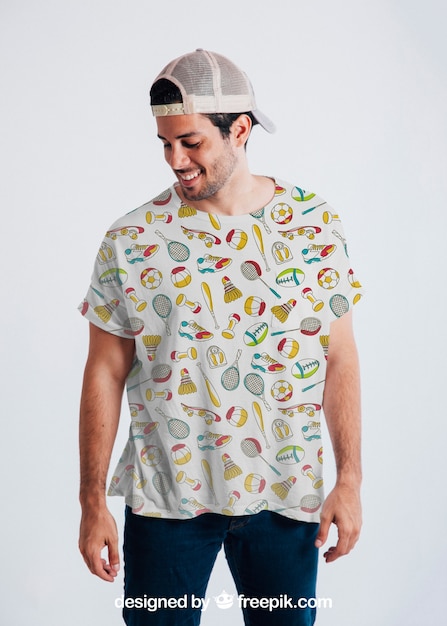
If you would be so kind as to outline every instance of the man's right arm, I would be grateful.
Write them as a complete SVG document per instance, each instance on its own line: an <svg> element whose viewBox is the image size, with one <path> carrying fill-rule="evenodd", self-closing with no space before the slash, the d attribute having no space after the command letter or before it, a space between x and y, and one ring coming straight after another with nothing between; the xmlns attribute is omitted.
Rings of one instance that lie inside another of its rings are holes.
<svg viewBox="0 0 447 626"><path fill-rule="evenodd" d="M79 438L80 452L80 499L82 513L79 542L79 548L90 571L106 581L113 581L119 568L118 536L115 522L106 505L106 484L107 474L120 416L122 396L126 378L130 370L135 351L134 340L118 337L90 324L90 341L81 397ZM106 546L108 551L108 560L101 558L101 551Z"/></svg>

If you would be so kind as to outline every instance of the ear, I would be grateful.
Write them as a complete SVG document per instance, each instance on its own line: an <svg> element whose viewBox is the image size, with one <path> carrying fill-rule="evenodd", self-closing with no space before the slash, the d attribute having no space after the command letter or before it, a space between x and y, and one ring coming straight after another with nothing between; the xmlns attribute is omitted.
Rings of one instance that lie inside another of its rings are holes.
<svg viewBox="0 0 447 626"><path fill-rule="evenodd" d="M233 123L231 127L231 131L234 143L238 147L243 147L247 141L251 132L252 126L252 122L249 116L245 114L241 114Z"/></svg>

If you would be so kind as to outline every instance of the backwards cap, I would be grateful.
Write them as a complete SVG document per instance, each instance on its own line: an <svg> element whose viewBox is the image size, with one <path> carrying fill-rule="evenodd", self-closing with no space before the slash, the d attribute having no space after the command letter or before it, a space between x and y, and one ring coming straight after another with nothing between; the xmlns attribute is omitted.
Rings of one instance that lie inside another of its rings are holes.
<svg viewBox="0 0 447 626"><path fill-rule="evenodd" d="M152 105L152 111L154 116L184 115L188 114L237 113L251 112L256 121L266 130L271 133L275 131L275 126L272 121L257 109L252 86L246 74L231 61L222 55L201 49L197 49L170 62L160 73L155 80L165 79L175 84L181 92L183 103Z"/></svg>

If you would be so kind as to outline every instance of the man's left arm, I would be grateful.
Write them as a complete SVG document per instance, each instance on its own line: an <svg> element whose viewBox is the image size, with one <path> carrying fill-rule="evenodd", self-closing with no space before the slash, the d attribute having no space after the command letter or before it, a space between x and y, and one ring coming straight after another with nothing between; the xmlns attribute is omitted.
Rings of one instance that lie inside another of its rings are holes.
<svg viewBox="0 0 447 626"><path fill-rule="evenodd" d="M352 311L331 323L325 388L323 402L323 408L334 452L337 473L336 484L327 497L322 508L320 527L316 542L316 547L321 547L326 541L331 523L336 524L338 531L338 540L336 545L328 548L324 555L326 562L331 562L351 551L358 539L361 527L361 506L360 497L361 475L361 420L359 364L352 323Z"/></svg>

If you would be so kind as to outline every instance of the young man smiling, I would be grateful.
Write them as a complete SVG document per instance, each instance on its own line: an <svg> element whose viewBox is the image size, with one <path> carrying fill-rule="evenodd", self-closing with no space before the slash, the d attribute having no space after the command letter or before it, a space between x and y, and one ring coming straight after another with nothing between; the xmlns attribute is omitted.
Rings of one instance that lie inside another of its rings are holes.
<svg viewBox="0 0 447 626"><path fill-rule="evenodd" d="M89 291L79 309L90 322L90 345L82 391L80 429L82 515L79 547L90 570L104 580L113 581L119 569L118 537L115 523L106 506L105 483L126 384L131 419L129 439L111 481L108 494L124 496L126 504L124 539L125 588L124 617L127 624L199 624L201 608L192 602L164 605L161 599L157 611L141 610L141 598L204 598L215 559L222 545L239 594L254 600L243 604L245 624L313 625L315 591L318 550L325 542L332 522L338 526L338 543L323 554L328 563L349 552L357 541L361 525L360 492L360 398L357 354L352 328L352 307L361 297L360 285L353 276L341 223L324 200L294 184L250 173L245 146L253 126L259 124L272 133L274 125L257 109L251 85L244 73L225 57L201 49L174 60L159 74L151 90L151 103L166 160L178 181L151 201L115 222L106 234L98 255ZM323 406L336 458L337 482L323 503L320 415ZM268 610L261 598L269 598L277 610Z"/></svg>
<svg viewBox="0 0 447 626"><path fill-rule="evenodd" d="M190 114L189 116L157 117L158 136L163 142L166 160L179 181L178 192L184 202L200 202L200 210L207 212L234 216L247 212L247 207L255 206L261 208L270 202L274 195L275 187L273 179L252 175L249 171L245 148L252 126L251 117L246 114L240 115L232 123L229 136L223 136L221 130L207 117L201 114Z"/></svg>

